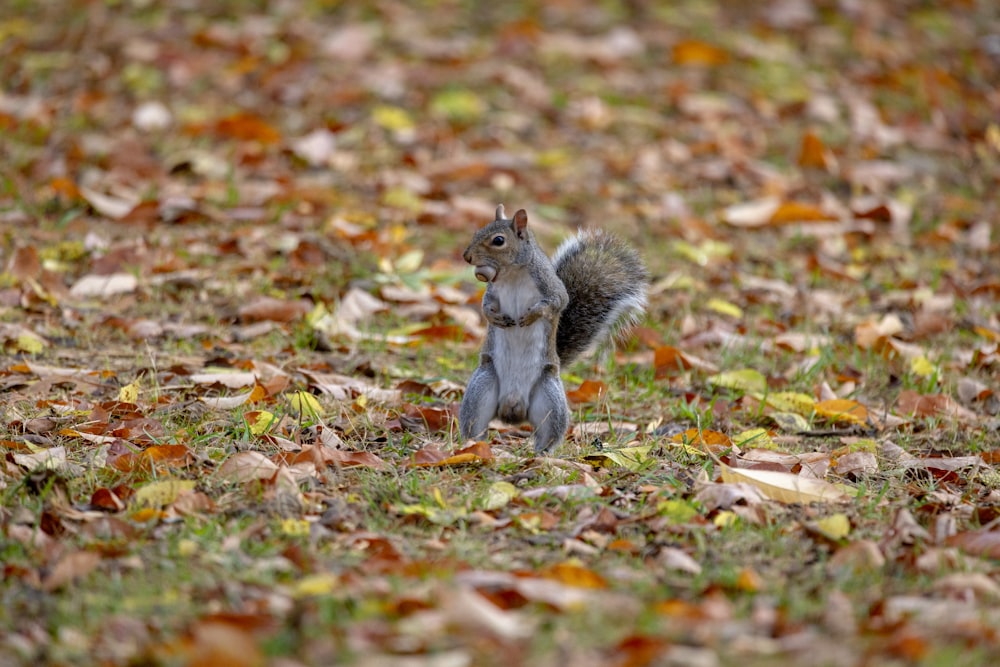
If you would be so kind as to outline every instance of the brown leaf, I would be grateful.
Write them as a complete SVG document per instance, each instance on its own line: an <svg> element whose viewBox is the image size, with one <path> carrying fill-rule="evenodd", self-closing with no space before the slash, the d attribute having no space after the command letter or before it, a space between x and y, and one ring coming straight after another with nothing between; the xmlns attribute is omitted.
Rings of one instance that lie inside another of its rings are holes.
<svg viewBox="0 0 1000 667"><path fill-rule="evenodd" d="M913 390L904 390L897 399L896 409L900 414L918 417L948 417L968 421L974 421L978 418L975 413L961 406L949 396L941 394L935 394L923 395Z"/></svg>
<svg viewBox="0 0 1000 667"><path fill-rule="evenodd" d="M96 569L102 560L100 554L92 551L81 551L70 552L62 557L42 580L41 584L43 590L51 592L87 575Z"/></svg>
<svg viewBox="0 0 1000 667"><path fill-rule="evenodd" d="M238 113L217 121L214 128L216 133L222 137L234 139L240 141L256 141L262 144L275 144L281 141L281 133L273 126L259 117L248 113Z"/></svg>
<svg viewBox="0 0 1000 667"><path fill-rule="evenodd" d="M18 247L13 253L7 267L7 272L16 279L21 281L33 278L37 278L42 269L41 262L34 246Z"/></svg>
<svg viewBox="0 0 1000 667"><path fill-rule="evenodd" d="M967 531L958 533L947 538L945 542L948 546L955 546L972 555L1000 560L1000 531L992 530L990 531Z"/></svg>
<svg viewBox="0 0 1000 667"><path fill-rule="evenodd" d="M270 297L260 297L239 308L238 315L244 323L263 321L271 321L283 323L291 322L301 317L310 311L311 307L307 301L301 300L287 300Z"/></svg>
<svg viewBox="0 0 1000 667"><path fill-rule="evenodd" d="M92 494L90 502L91 507L106 511L115 512L125 511L125 503L111 490L102 486Z"/></svg>
<svg viewBox="0 0 1000 667"><path fill-rule="evenodd" d="M585 380L577 390L566 391L567 398L570 402L578 404L594 402L599 400L603 397L607 390L606 384L599 381Z"/></svg>
<svg viewBox="0 0 1000 667"><path fill-rule="evenodd" d="M219 468L218 475L228 481L241 483L253 480L272 479L278 470L278 466L260 452L247 451L237 453L229 457Z"/></svg>

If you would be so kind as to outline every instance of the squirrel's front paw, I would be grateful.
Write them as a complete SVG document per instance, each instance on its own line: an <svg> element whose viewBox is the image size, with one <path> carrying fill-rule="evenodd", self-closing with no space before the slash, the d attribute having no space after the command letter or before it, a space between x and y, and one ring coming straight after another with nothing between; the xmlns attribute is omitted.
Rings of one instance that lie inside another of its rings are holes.
<svg viewBox="0 0 1000 667"><path fill-rule="evenodd" d="M495 317L491 320L492 324L501 328L508 328L513 327L518 323L510 315L501 313L494 316Z"/></svg>
<svg viewBox="0 0 1000 667"><path fill-rule="evenodd" d="M519 327L526 327L531 325L541 317L541 311L534 310L530 310L519 319L517 323Z"/></svg>

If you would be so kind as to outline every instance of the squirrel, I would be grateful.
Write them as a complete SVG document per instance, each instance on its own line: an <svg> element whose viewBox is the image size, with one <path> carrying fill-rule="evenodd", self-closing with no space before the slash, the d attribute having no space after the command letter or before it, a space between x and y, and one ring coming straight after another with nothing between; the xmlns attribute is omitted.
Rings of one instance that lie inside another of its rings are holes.
<svg viewBox="0 0 1000 667"><path fill-rule="evenodd" d="M522 208L507 220L503 205L497 206L495 220L476 232L462 257L475 267L475 277L487 284L481 305L488 325L478 364L469 381L459 411L459 427L464 440L481 438L493 417L510 424L532 423L536 453L544 454L562 442L571 416L560 374L560 367L630 328L646 308L648 273L636 250L603 230L582 231L562 243L550 259L539 246L528 226L527 214Z"/></svg>

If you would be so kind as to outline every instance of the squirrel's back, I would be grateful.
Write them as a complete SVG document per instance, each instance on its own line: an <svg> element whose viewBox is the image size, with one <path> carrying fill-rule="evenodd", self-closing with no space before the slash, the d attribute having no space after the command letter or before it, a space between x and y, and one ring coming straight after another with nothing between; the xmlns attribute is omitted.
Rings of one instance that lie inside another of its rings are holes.
<svg viewBox="0 0 1000 667"><path fill-rule="evenodd" d="M618 335L636 322L645 309L647 302L646 290L649 279L648 273L636 250L614 236L598 229L582 231L564 242L552 256L552 263L569 296L569 301L560 318L556 344L560 362L564 364L608 339Z"/></svg>

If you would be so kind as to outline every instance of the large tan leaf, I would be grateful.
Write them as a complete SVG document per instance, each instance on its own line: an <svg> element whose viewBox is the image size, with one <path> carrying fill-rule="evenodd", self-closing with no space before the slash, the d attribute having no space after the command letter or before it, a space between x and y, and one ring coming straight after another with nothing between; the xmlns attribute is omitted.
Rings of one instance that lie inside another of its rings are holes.
<svg viewBox="0 0 1000 667"><path fill-rule="evenodd" d="M826 503L851 500L855 495L847 492L844 488L821 480L801 477L795 474L765 470L753 470L735 469L720 462L721 476L725 483L747 483L759 489L766 497L786 504L820 502Z"/></svg>
<svg viewBox="0 0 1000 667"><path fill-rule="evenodd" d="M260 452L247 451L235 454L227 459L220 467L218 473L222 478L229 481L242 483L253 480L266 479L271 479L278 470L278 466Z"/></svg>

